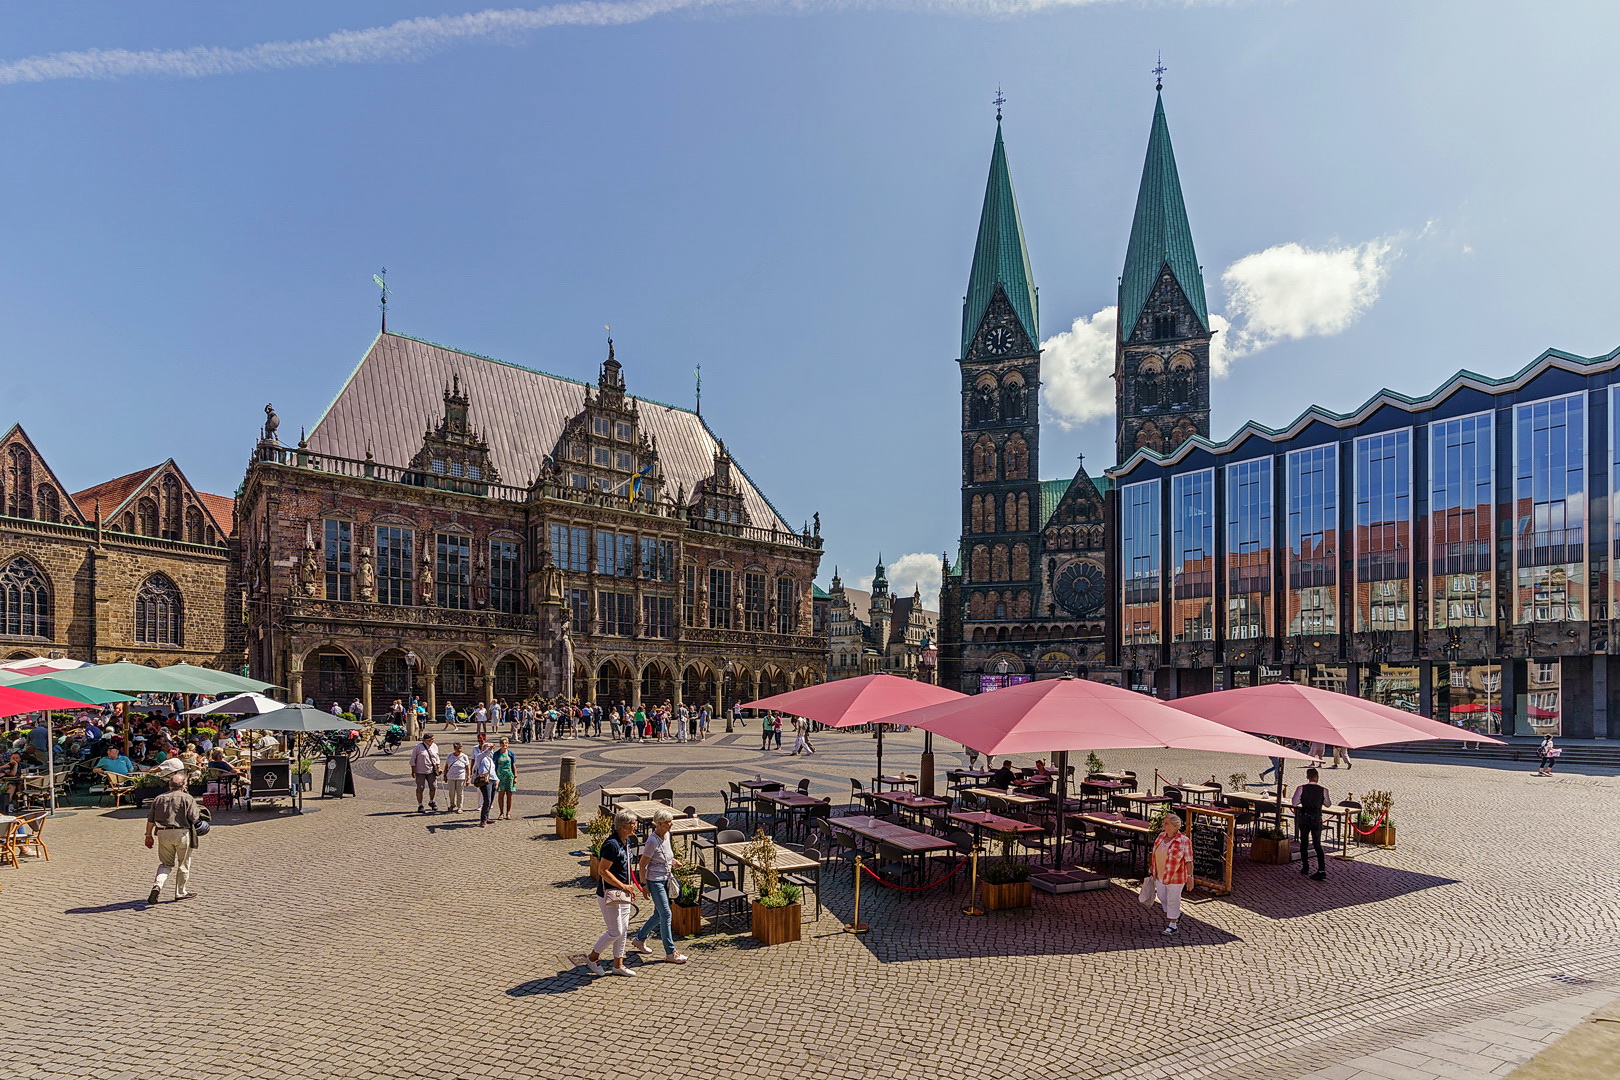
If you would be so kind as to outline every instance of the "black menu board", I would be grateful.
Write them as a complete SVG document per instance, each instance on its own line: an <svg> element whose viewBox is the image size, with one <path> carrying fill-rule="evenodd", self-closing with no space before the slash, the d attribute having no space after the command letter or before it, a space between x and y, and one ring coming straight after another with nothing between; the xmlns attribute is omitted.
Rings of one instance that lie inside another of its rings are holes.
<svg viewBox="0 0 1620 1080"><path fill-rule="evenodd" d="M1234 846L1235 818L1232 814L1188 805L1185 810L1188 815L1188 832L1193 848L1193 885L1218 894L1225 894L1231 891L1233 850Z"/></svg>

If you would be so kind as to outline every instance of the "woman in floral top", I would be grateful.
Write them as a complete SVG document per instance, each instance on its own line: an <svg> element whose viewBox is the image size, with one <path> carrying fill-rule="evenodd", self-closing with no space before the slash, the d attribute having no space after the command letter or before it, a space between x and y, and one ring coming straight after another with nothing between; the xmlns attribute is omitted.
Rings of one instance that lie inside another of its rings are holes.
<svg viewBox="0 0 1620 1080"><path fill-rule="evenodd" d="M1156 884L1156 895L1168 923L1162 933L1169 935L1177 934L1182 892L1189 880L1192 863L1192 847L1189 837L1181 832L1182 820L1174 813L1166 813L1162 821L1161 834L1155 839L1151 859L1151 872Z"/></svg>

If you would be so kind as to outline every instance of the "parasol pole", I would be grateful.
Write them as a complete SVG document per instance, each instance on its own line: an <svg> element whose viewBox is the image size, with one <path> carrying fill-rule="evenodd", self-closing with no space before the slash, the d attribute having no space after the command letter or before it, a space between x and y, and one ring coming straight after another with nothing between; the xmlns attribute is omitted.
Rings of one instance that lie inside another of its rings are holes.
<svg viewBox="0 0 1620 1080"><path fill-rule="evenodd" d="M48 813L54 817L57 808L56 803L54 749L54 730L51 713L47 710L43 715L47 732L48 803Z"/></svg>
<svg viewBox="0 0 1620 1080"><path fill-rule="evenodd" d="M1068 750L1055 751L1053 756L1058 772L1057 828L1055 832L1057 846L1054 856L1054 866L1059 872L1063 870L1063 852L1066 830L1066 818L1068 755Z"/></svg>
<svg viewBox="0 0 1620 1080"><path fill-rule="evenodd" d="M881 789L883 747L884 726L880 721L876 726L876 736L877 740L876 755L877 766L875 778L877 782L874 787Z"/></svg>

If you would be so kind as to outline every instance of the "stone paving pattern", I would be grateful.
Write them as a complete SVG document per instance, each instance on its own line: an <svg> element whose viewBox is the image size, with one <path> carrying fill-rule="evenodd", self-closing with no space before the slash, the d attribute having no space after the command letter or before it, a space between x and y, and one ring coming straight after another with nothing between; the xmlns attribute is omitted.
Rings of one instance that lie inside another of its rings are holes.
<svg viewBox="0 0 1620 1080"><path fill-rule="evenodd" d="M221 813L194 866L198 900L144 907L152 867L138 811L81 809L49 824L52 861L0 869L0 904L14 931L0 964L7 1074L52 1080L274 1077L746 1077L1288 1080L1475 1022L1620 986L1620 884L1614 872L1620 780L1601 776L1531 777L1526 769L1360 759L1352 772L1324 772L1334 798L1379 787L1394 791L1400 847L1330 864L1327 883L1239 859L1233 895L1187 907L1178 939L1164 939L1124 878L1108 891L1037 897L1033 909L962 917L963 891L903 894L864 888L864 938L838 932L851 907L847 877L827 884L824 913L797 944L764 949L744 935L711 935L689 944L687 966L643 965L639 979L591 979L571 964L602 928L574 843L552 839L548 811L561 755L577 757L585 810L602 784L674 785L678 803L717 813L723 783L760 772L846 801L850 776L871 777L873 740L858 733L822 732L814 758L759 752L757 727L699 744L658 746L581 740L521 745L517 820L476 829L472 817L416 816L404 753L357 763L358 799L310 802L304 816ZM1192 779L1263 767L1261 760L1160 751L1112 751L1108 765ZM886 738L885 765L916 770L919 732ZM940 773L964 758L941 752Z"/></svg>

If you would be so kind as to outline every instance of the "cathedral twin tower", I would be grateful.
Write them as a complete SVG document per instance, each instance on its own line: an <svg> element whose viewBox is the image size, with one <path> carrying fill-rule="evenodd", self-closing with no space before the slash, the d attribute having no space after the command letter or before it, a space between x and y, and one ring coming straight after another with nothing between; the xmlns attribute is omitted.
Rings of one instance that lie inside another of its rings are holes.
<svg viewBox="0 0 1620 1080"><path fill-rule="evenodd" d="M1101 490L1082 468L1072 479L1041 482L1039 478L1040 308L1006 158L1000 112L964 309L960 359L962 403L962 553L947 595L962 620L962 682L969 683L997 659L1021 666L1079 664L1102 632L1104 539ZM1140 449L1166 454L1196 435L1209 435L1209 353L1211 333L1202 277L1193 244L1161 96L1157 99L1119 291L1115 365L1116 460L1121 462Z"/></svg>

